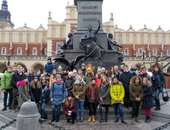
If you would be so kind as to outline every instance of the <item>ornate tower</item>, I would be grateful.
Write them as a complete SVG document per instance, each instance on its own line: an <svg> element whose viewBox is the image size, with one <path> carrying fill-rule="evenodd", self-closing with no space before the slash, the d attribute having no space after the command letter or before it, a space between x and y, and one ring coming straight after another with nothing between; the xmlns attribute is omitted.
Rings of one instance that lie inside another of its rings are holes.
<svg viewBox="0 0 170 130"><path fill-rule="evenodd" d="M13 27L14 27L14 25L11 21L11 15L9 11L8 10L8 5L7 0L3 0L2 3L0 13L0 28Z"/></svg>

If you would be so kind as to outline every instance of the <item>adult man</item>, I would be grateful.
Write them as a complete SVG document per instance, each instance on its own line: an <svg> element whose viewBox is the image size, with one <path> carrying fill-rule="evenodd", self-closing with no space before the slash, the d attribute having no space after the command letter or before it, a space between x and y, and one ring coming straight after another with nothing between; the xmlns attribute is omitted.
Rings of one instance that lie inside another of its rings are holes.
<svg viewBox="0 0 170 130"><path fill-rule="evenodd" d="M45 71L48 75L52 74L54 67L54 66L50 57L49 57L47 61L47 64L45 64Z"/></svg>
<svg viewBox="0 0 170 130"><path fill-rule="evenodd" d="M4 92L4 99L3 100L4 106L2 110L2 111L6 111L8 107L10 110L11 108L13 96L12 89L12 83L11 85L12 81L12 68L10 67L8 67L7 72L6 70L3 76L2 75L1 84L1 88ZM7 106L7 102L8 100L8 104Z"/></svg>
<svg viewBox="0 0 170 130"><path fill-rule="evenodd" d="M125 107L129 108L130 106L129 92L129 88L130 80L133 76L133 74L129 71L129 67L126 65L124 65L123 70L123 71L120 76L120 81L121 81L123 85L125 90L125 94L124 101Z"/></svg>

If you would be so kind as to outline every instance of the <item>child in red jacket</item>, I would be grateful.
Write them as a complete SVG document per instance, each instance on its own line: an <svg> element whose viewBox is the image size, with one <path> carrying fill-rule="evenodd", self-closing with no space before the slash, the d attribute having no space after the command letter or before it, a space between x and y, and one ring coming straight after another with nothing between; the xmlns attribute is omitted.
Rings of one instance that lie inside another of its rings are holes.
<svg viewBox="0 0 170 130"><path fill-rule="evenodd" d="M69 123L71 119L71 123L74 124L76 119L76 109L75 105L74 100L71 96L68 96L64 104L64 113L66 116L67 122Z"/></svg>

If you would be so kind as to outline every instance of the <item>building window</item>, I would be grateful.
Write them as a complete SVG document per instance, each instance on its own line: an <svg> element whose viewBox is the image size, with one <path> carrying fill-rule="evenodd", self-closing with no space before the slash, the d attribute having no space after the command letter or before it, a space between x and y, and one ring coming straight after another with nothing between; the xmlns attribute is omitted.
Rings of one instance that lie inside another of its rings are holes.
<svg viewBox="0 0 170 130"><path fill-rule="evenodd" d="M127 48L126 47L123 51L124 56L129 56L129 49Z"/></svg>
<svg viewBox="0 0 170 130"><path fill-rule="evenodd" d="M22 49L23 48L19 47L17 49L17 55L22 55Z"/></svg>
<svg viewBox="0 0 170 130"><path fill-rule="evenodd" d="M33 56L37 56L37 48L35 46L32 50L32 54Z"/></svg>
<svg viewBox="0 0 170 130"><path fill-rule="evenodd" d="M143 56L144 52L144 49L142 48L138 48L136 56Z"/></svg>
<svg viewBox="0 0 170 130"><path fill-rule="evenodd" d="M6 55L7 51L5 47L4 46L1 50L1 55Z"/></svg>
<svg viewBox="0 0 170 130"><path fill-rule="evenodd" d="M153 48L152 51L152 56L157 56L158 54L158 50L155 48Z"/></svg>
<svg viewBox="0 0 170 130"><path fill-rule="evenodd" d="M167 56L170 56L170 49L167 49Z"/></svg>

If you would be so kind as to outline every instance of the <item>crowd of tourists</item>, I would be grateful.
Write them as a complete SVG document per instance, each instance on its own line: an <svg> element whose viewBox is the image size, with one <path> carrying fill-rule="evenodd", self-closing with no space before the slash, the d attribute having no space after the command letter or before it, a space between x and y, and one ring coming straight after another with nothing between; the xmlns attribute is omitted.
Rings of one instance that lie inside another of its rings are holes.
<svg viewBox="0 0 170 130"><path fill-rule="evenodd" d="M59 122L61 113L62 111L65 116L65 119L70 123L81 122L85 121L88 113L88 122L96 122L96 113L99 112L99 122L107 122L108 118L109 112L114 112L115 116L115 122L120 122L126 124L124 117L124 108L131 110L132 118L132 123L139 122L138 117L141 110L145 116L145 122L150 122L152 117L152 109L159 110L161 109L160 100L160 94L162 90L165 86L165 82L163 74L161 70L157 64L153 65L149 70L143 65L135 65L130 68L125 64L118 66L114 66L109 69L102 67L98 67L96 68L89 64L89 65L82 64L80 68L72 71L63 71L63 69L60 65L57 69L54 65L49 57L47 65L45 64L43 73L25 72L25 69L21 65L15 66L17 67L8 66L6 71L0 74L0 80L1 78L0 87L4 95L3 98L3 104L4 108L1 111L5 111L9 109L17 112L20 108L23 103L29 100L34 101L37 105L39 111L41 115L41 120L50 120L50 123ZM52 116L48 115L47 108L50 108L52 112Z"/></svg>

